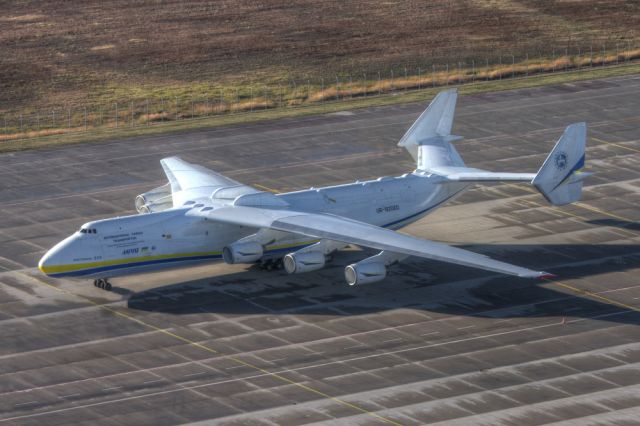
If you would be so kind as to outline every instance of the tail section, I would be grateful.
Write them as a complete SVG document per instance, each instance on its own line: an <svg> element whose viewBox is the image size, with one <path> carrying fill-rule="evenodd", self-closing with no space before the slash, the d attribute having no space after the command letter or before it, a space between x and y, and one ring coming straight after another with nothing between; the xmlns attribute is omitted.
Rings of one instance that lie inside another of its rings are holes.
<svg viewBox="0 0 640 426"><path fill-rule="evenodd" d="M586 130L586 123L576 123L568 126L562 136L558 141L531 183L538 189L552 205L564 205L580 199L583 179L590 174L580 172L585 164Z"/></svg>
<svg viewBox="0 0 640 426"><path fill-rule="evenodd" d="M457 90L451 89L439 93L401 139L397 145L406 148L416 161L418 170L425 171L445 178L445 182L467 182L471 183L492 182L528 182L535 186L552 205L564 205L578 200L581 195L583 179L591 174L580 171L585 166L586 123L576 123L569 125L537 173L498 173L467 167L451 142L462 139L462 137L451 135L453 120L457 98Z"/></svg>
<svg viewBox="0 0 640 426"><path fill-rule="evenodd" d="M428 167L421 170L446 178L445 182L461 182L476 183L499 182L527 182L535 186L552 205L562 205L571 203L580 199L583 179L592 174L581 171L585 164L586 123L576 123L567 127L564 133L548 156L537 174L531 173L515 173L493 172L472 168L456 166L442 166Z"/></svg>
<svg viewBox="0 0 640 426"><path fill-rule="evenodd" d="M458 153L450 142L462 139L462 137L450 135L452 127L457 97L457 89L450 89L439 93L432 101L427 108L414 123L397 144L406 148L416 161L418 169L425 170L441 167L451 166L456 167L463 167L464 163Z"/></svg>

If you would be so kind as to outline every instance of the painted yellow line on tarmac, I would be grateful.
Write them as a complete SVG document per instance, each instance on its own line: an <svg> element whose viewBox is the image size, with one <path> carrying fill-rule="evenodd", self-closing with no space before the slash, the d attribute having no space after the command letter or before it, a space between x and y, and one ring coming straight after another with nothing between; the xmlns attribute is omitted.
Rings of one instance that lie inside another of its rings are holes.
<svg viewBox="0 0 640 426"><path fill-rule="evenodd" d="M636 223L639 222L626 217L614 214L580 202L575 202L570 205L611 217L618 220L631 223ZM583 221L589 221L586 217L566 211L558 207L551 205L546 205L530 200L525 200L537 207L545 208L549 208L562 214L576 218L577 218ZM529 187L506 183L507 186L516 187L534 194L538 194L539 192ZM627 232L635 237L638 236L638 232L624 228L616 228L622 231Z"/></svg>
<svg viewBox="0 0 640 426"><path fill-rule="evenodd" d="M126 313L94 301L86 297L55 286L30 275L22 274L35 282L49 287L64 294L80 298L93 305L110 313L120 317L134 322L146 327L213 354L226 355L214 349L190 339L149 323ZM280 374L271 372L263 368L250 363L234 356L227 356L227 358L240 365L245 366L275 378L281 381L335 402L359 412L370 416L385 423L398 426L402 426L402 424L359 406L334 396L328 394L312 387L287 378Z"/></svg>
<svg viewBox="0 0 640 426"><path fill-rule="evenodd" d="M614 146L631 151L640 153L640 149L638 149L630 147L625 146L618 143L611 142L600 139L592 136L591 139L605 144ZM624 141L627 142L636 142L635 140L633 141Z"/></svg>
<svg viewBox="0 0 640 426"><path fill-rule="evenodd" d="M571 285L556 280L550 279L543 279L551 284L555 284L570 290L575 293L580 295L598 299L606 302L610 304L618 306L636 312L640 312L640 307L636 307L625 303L614 300L600 294L596 293L586 290L580 289Z"/></svg>
<svg viewBox="0 0 640 426"><path fill-rule="evenodd" d="M271 188L260 184L254 183L252 185L257 188L265 190L269 192L277 194L281 192L281 191Z"/></svg>
<svg viewBox="0 0 640 426"><path fill-rule="evenodd" d="M611 213L605 211L595 207L585 204L581 202L576 202L573 204L584 209L590 210L601 214L606 215L619 220L632 223L637 222L631 219Z"/></svg>

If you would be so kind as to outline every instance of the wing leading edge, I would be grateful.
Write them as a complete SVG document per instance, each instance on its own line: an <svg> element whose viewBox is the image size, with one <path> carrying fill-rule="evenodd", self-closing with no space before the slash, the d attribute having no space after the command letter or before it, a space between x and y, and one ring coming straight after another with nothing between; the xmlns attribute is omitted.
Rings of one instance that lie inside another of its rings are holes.
<svg viewBox="0 0 640 426"><path fill-rule="evenodd" d="M178 157L169 157L161 160L160 162L171 185L172 192L185 191L200 187L229 186L241 185L239 182L201 166L189 163Z"/></svg>
<svg viewBox="0 0 640 426"><path fill-rule="evenodd" d="M208 211L192 210L186 214L205 217L209 220L257 228L265 228L305 235L310 237L333 240L391 252L400 253L517 276L531 278L538 278L550 275L545 272L532 270L492 259L484 255L436 242L417 238L365 223L338 216L327 214L321 214L251 207L231 206Z"/></svg>

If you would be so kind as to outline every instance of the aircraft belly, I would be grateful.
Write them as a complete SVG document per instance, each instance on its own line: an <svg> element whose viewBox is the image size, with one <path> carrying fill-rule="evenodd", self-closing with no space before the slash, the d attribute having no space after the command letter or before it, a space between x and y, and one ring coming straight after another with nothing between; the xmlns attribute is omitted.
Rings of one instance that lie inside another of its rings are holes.
<svg viewBox="0 0 640 426"><path fill-rule="evenodd" d="M221 260L221 254L213 254L211 255L197 255L186 257L169 257L162 259L143 261L124 261L116 265L111 265L111 267L99 267L85 271L80 276L84 278L110 278L128 275L147 273L177 268L189 267L209 263L216 262Z"/></svg>

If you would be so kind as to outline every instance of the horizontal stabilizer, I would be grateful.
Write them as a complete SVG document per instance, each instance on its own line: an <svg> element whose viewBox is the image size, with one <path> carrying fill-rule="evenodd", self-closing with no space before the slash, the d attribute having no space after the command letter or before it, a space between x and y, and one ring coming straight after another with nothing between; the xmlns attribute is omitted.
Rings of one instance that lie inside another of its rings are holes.
<svg viewBox="0 0 640 426"><path fill-rule="evenodd" d="M429 169L429 172L445 177L447 181L456 182L526 182L530 183L536 175L533 173L514 173L492 172L472 168L460 167L438 167Z"/></svg>
<svg viewBox="0 0 640 426"><path fill-rule="evenodd" d="M563 205L579 200L581 195L583 180L592 174L580 171L585 165L586 131L586 123L576 123L568 126L543 164L538 173L515 173L493 172L473 168L454 166L445 166L431 162L430 167L421 169L444 178L443 183L454 182L481 183L486 182L528 182L535 186L552 205Z"/></svg>

